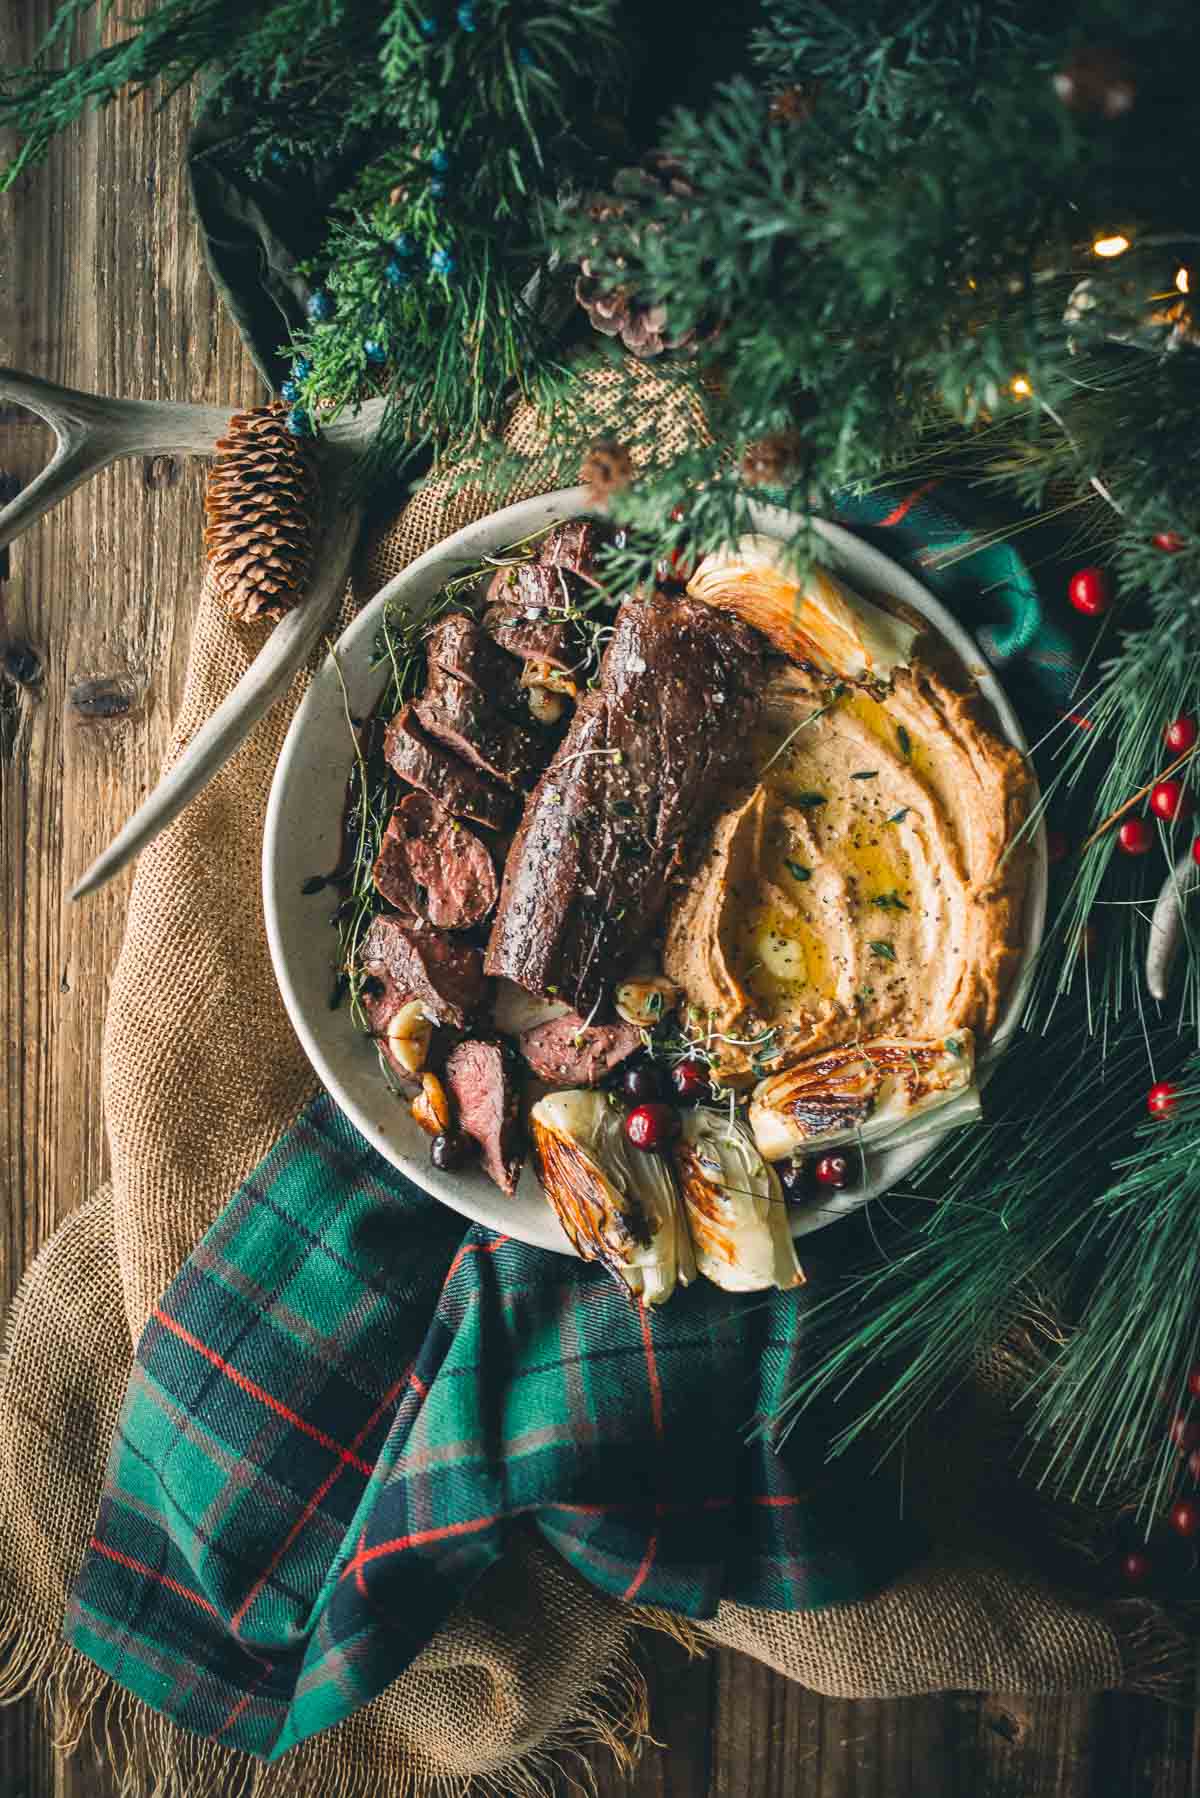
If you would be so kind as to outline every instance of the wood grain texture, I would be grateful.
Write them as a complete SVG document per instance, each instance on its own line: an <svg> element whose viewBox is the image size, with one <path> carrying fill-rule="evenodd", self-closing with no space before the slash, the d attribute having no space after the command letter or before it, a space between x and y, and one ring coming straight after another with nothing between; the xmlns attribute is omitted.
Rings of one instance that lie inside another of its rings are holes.
<svg viewBox="0 0 1200 1798"><path fill-rule="evenodd" d="M63 904L66 889L149 789L158 769L180 688L199 568L201 469L167 459L110 470L13 547L11 578L0 587L0 650L30 647L40 673L23 684L0 676L0 925L5 947L0 1016L5 1071L0 1111L4 1182L0 1229L0 1298L6 1299L44 1238L105 1176L98 1079L102 1015L124 919L128 878L74 911ZM821 1699L728 1652L692 1661L668 1638L645 1639L656 1739L628 1781L599 1752L593 1759L600 1798L1200 1798L1200 1746L1193 1712L1119 1696L1061 1701L950 1694L881 1705ZM220 313L203 266L180 172L187 110L180 102L159 114L142 98L92 118L0 204L0 360L72 385L134 397L192 399L239 407L258 398L257 380L232 328ZM113 1798L110 1777L64 1763L51 1749L29 1704L0 1713L0 1798ZM25 61L52 14L51 0L0 0L0 58ZM0 419L0 466L28 479L45 453L46 435L18 419Z"/></svg>

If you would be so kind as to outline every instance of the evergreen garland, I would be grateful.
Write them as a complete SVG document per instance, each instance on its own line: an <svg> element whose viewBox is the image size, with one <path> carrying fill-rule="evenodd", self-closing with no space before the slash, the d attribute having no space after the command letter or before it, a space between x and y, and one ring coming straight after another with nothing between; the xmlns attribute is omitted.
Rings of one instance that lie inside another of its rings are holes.
<svg viewBox="0 0 1200 1798"><path fill-rule="evenodd" d="M9 182L41 156L57 132L123 92L203 80L205 106L248 122L225 151L256 171L331 159L345 165L287 395L303 432L374 392L390 400L371 475L428 450L448 458L467 442L500 496L518 470L489 435L518 391L546 409L550 460L581 463L603 424L580 376L607 357L631 385L625 449L641 452L638 478L610 496L624 535L607 573L619 593L672 553L702 554L746 528L751 500L820 507L841 487L954 470L1004 498L1018 520L1053 519L1113 579L1117 606L1099 623L1074 709L1038 748L1047 807L1075 845L1060 869L1026 1034L988 1086L984 1126L942 1141L926 1163L893 1258L856 1274L822 1314L823 1358L794 1407L888 1376L853 1424L901 1429L1046 1293L1071 1321L1026 1408L1044 1476L1064 1488L1100 1490L1139 1469L1147 1509L1158 1506L1180 1466L1163 1434L1161 1388L1183 1395L1199 1337L1200 952L1188 931L1179 981L1161 1018L1143 991L1148 901L1191 833L1164 823L1150 856L1122 857L1107 820L1164 769L1163 723L1200 707L1200 111L1195 100L1200 18L1191 0L864 0L848 10L817 0L767 0L750 16L723 4L654 12L622 0L154 0L125 36L102 42L106 0L67 0L34 65L0 81L0 122L21 134ZM589 332L588 316L646 346L675 345L655 365L702 428L682 456L665 452L614 344ZM1146 1087L1165 1077L1180 1089L1167 1119L1146 1118Z"/></svg>

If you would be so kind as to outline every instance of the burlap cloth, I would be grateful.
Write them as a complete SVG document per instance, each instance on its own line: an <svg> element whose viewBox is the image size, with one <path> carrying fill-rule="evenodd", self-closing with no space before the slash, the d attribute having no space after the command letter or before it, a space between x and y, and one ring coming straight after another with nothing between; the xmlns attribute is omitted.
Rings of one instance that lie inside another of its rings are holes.
<svg viewBox="0 0 1200 1798"><path fill-rule="evenodd" d="M60 1641L60 1621L90 1533L133 1344L151 1307L236 1188L312 1096L315 1080L289 1025L271 972L262 917L259 859L266 802L277 754L304 683L300 679L206 791L140 858L109 1010L103 1078L113 1183L63 1225L27 1274L10 1319L0 1393L0 1639L3 1695L41 1694L58 1741L99 1747L119 1774L123 1793L390 1795L478 1779L497 1793L531 1790L582 1743L603 1740L627 1756L646 1730L644 1688L631 1647L636 1619L577 1577L547 1549L523 1537L406 1673L365 1709L269 1768L182 1733L122 1693ZM725 1604L702 1632L827 1695L891 1696L958 1687L1044 1694L1103 1689L1123 1682L1122 1643L1111 1624L980 1548L964 1548L961 1544L873 1600L814 1613L782 1614ZM173 754L177 753L261 647L262 633L231 624L208 584L203 587ZM354 585L361 599L420 553L491 505L480 492L443 480L426 485L367 553ZM534 415L520 407L509 425L508 442L528 452L546 441ZM542 461L512 498L552 484ZM667 413L659 442L685 426ZM969 1521L970 1496L958 1495L959 1522Z"/></svg>

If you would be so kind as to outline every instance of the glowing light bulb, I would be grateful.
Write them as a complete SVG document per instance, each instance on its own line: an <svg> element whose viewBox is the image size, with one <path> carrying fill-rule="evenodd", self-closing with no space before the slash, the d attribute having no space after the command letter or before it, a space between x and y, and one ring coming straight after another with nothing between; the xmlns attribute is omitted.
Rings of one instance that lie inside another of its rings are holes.
<svg viewBox="0 0 1200 1798"><path fill-rule="evenodd" d="M1094 253L1101 258L1114 258L1122 254L1130 248L1130 240L1122 234L1115 233L1110 235L1097 238L1093 243L1092 248Z"/></svg>
<svg viewBox="0 0 1200 1798"><path fill-rule="evenodd" d="M1190 290L1190 276L1187 267L1181 266L1176 272L1174 282L1176 289L1181 293L1187 294Z"/></svg>
<svg viewBox="0 0 1200 1798"><path fill-rule="evenodd" d="M1011 392L1017 397L1021 398L1030 397L1032 393L1032 386L1025 375L1016 375L1011 382Z"/></svg>

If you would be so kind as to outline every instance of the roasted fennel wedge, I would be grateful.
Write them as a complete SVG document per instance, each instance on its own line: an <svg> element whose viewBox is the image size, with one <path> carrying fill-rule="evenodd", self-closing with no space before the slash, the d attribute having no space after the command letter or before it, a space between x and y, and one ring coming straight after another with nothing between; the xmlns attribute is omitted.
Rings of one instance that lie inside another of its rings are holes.
<svg viewBox="0 0 1200 1798"><path fill-rule="evenodd" d="M974 1090L974 1033L965 1029L931 1042L894 1038L857 1042L815 1055L761 1081L754 1090L749 1109L750 1128L760 1152L772 1162L798 1151L856 1140L880 1141L919 1115L953 1101L962 1102Z"/></svg>
<svg viewBox="0 0 1200 1798"><path fill-rule="evenodd" d="M908 663L918 631L847 588L830 571L813 564L801 581L785 559L780 542L760 535L741 537L733 548L704 557L688 582L688 595L737 615L758 629L778 652L792 661L852 680L879 683L888 681L897 667Z"/></svg>
<svg viewBox="0 0 1200 1798"><path fill-rule="evenodd" d="M574 1247L584 1260L600 1260L646 1307L662 1304L678 1284L686 1284L695 1276L696 1264L670 1168L656 1155L643 1153L629 1145L624 1130L624 1115L598 1090L582 1089L554 1092L542 1098L530 1112L530 1128L536 1162L545 1194Z"/></svg>
<svg viewBox="0 0 1200 1798"><path fill-rule="evenodd" d="M683 1197L686 1221L699 1271L712 1282L730 1291L755 1291L773 1287L788 1289L804 1283L804 1275L795 1255L784 1196L775 1170L765 1161L747 1132L725 1114L697 1108L684 1114L682 1132L672 1151Z"/></svg>

